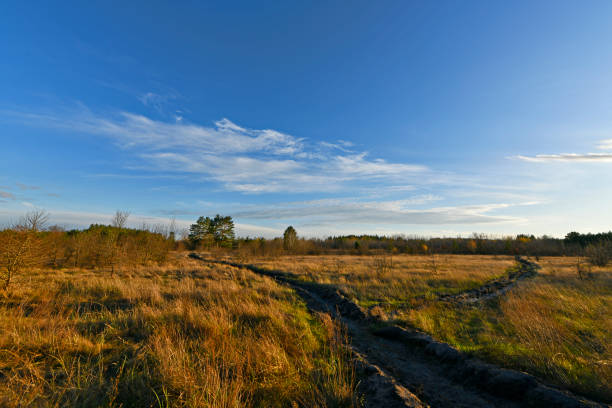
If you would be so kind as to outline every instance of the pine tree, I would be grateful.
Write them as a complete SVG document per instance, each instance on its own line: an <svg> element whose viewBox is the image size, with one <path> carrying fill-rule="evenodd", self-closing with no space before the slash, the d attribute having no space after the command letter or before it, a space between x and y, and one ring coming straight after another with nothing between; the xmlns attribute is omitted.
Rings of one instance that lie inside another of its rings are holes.
<svg viewBox="0 0 612 408"><path fill-rule="evenodd" d="M235 238L234 227L234 223L231 216L220 216L218 213L212 221L213 226L214 236L214 240L218 246L229 247L233 245Z"/></svg>
<svg viewBox="0 0 612 408"><path fill-rule="evenodd" d="M204 217L200 216L194 225L193 223L190 227L189 239L194 246L201 245L205 247L210 247L214 239L214 225L213 220L209 217Z"/></svg>
<svg viewBox="0 0 612 408"><path fill-rule="evenodd" d="M290 250L288 251L295 249L295 248L297 241L297 233L293 226L288 226L284 232L283 237L283 246L285 250Z"/></svg>

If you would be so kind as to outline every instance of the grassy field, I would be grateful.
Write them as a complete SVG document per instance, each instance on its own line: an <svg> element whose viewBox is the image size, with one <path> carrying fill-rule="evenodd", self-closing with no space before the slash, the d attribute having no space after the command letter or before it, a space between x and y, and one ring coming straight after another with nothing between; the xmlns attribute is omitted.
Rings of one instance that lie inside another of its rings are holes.
<svg viewBox="0 0 612 408"><path fill-rule="evenodd" d="M259 277L249 272L221 266L208 267L198 262L184 259L168 267L144 267L111 275L107 272L68 269L31 271L18 276L9 295L0 298L0 406L28 406L43 407L66 406L238 407L249 406L274 407L358 406L357 383L348 350L340 329L325 315L313 317L294 293L266 278Z"/></svg>
<svg viewBox="0 0 612 408"><path fill-rule="evenodd" d="M281 257L273 259L254 259L249 263L268 268L282 270L296 274L296 278L327 285L334 285L366 307L378 305L385 306L413 306L418 305L441 294L453 294L478 287L490 280L504 275L507 269L514 265L514 258L507 256L471 256L457 255L413 256L404 255L396 256L309 256Z"/></svg>
<svg viewBox="0 0 612 408"><path fill-rule="evenodd" d="M526 371L550 382L599 400L612 402L612 343L610 339L612 331L612 268L594 268L581 279L576 271L577 258L541 258L538 263L543 267L535 278L522 281L510 291L498 298L475 304L448 303L437 301L437 295L457 292L476 287L491 279L501 276L514 263L512 258L499 256L436 255L430 256L359 257L355 256L334 257L330 256L282 257L275 259L256 259L250 263L295 273L298 279L336 286L374 313L391 322L420 329L460 349L501 365Z"/></svg>

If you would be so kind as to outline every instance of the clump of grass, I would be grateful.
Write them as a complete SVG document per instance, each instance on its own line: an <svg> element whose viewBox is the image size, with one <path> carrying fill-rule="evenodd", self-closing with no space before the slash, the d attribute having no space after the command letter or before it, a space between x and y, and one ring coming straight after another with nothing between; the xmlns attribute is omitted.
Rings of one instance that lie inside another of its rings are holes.
<svg viewBox="0 0 612 408"><path fill-rule="evenodd" d="M223 266L210 267L188 260L176 265L135 269L113 274L90 271L34 271L16 282L11 294L0 300L0 406L190 406L222 407L257 406L351 407L358 405L357 385L345 339L337 335L339 329L329 316L311 316L305 306L291 290L250 272Z"/></svg>

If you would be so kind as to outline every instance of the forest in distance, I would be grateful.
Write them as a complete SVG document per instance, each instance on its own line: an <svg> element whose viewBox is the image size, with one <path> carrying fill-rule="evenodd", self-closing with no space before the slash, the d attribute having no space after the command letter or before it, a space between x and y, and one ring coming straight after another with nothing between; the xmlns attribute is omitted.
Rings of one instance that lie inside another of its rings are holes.
<svg viewBox="0 0 612 408"><path fill-rule="evenodd" d="M98 268L106 268L112 271L119 267L134 265L145 265L150 262L164 263L170 250L210 250L218 254L231 253L243 257L294 255L349 254L357 255L380 254L462 254L485 255L566 256L583 257L587 264L606 266L612 257L612 232L583 234L571 231L562 239L545 236L522 235L500 238L490 238L483 234L475 234L468 238L425 238L419 237L362 235L334 236L322 239L299 237L294 227L289 226L281 237L269 239L263 238L235 237L232 216L201 217L186 231L178 231L174 222L167 225L144 225L140 228L126 227L130 213L118 210L107 225L92 224L88 228L66 230L60 227L47 225L49 214L41 209L26 213L16 224L0 231L0 246L4 289L8 288L13 275L23 268L36 266Z"/></svg>

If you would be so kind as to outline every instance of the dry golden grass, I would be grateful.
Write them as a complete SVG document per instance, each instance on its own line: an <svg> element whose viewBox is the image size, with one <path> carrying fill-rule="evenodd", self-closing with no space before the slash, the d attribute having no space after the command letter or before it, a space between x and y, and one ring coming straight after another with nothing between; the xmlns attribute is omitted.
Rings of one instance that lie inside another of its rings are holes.
<svg viewBox="0 0 612 408"><path fill-rule="evenodd" d="M151 267L119 273L112 278L108 273L82 270L35 271L19 276L9 296L0 297L0 406L59 406L183 406L196 407L357 406L356 383L348 350L338 327L326 316L312 317L293 291L247 271L221 266L205 266L194 261L184 260L169 267Z"/></svg>
<svg viewBox="0 0 612 408"><path fill-rule="evenodd" d="M477 287L489 280L503 275L506 269L514 264L514 258L507 256L436 255L432 256L408 255L382 255L378 256L286 256L273 259L253 259L250 263L263 267L286 271L296 274L299 279L336 286L355 298L363 307L381 303L399 304L408 302L412 304L415 298L426 298L441 294L452 294Z"/></svg>
<svg viewBox="0 0 612 408"><path fill-rule="evenodd" d="M254 259L252 263L266 267L295 273L299 279L336 286L355 298L361 305L394 322L426 331L441 340L452 344L460 349L501 365L530 372L550 382L602 401L612 402L612 267L598 268L582 265L582 279L577 270L578 259L570 257L544 257L537 262L543 267L535 278L521 281L511 290L499 298L472 305L438 302L436 294L453 293L478 286L486 281L504 274L506 269L514 264L513 258L500 256L435 255L435 268L431 256L393 256L393 267L381 268L382 257L332 256L283 257L275 259Z"/></svg>

